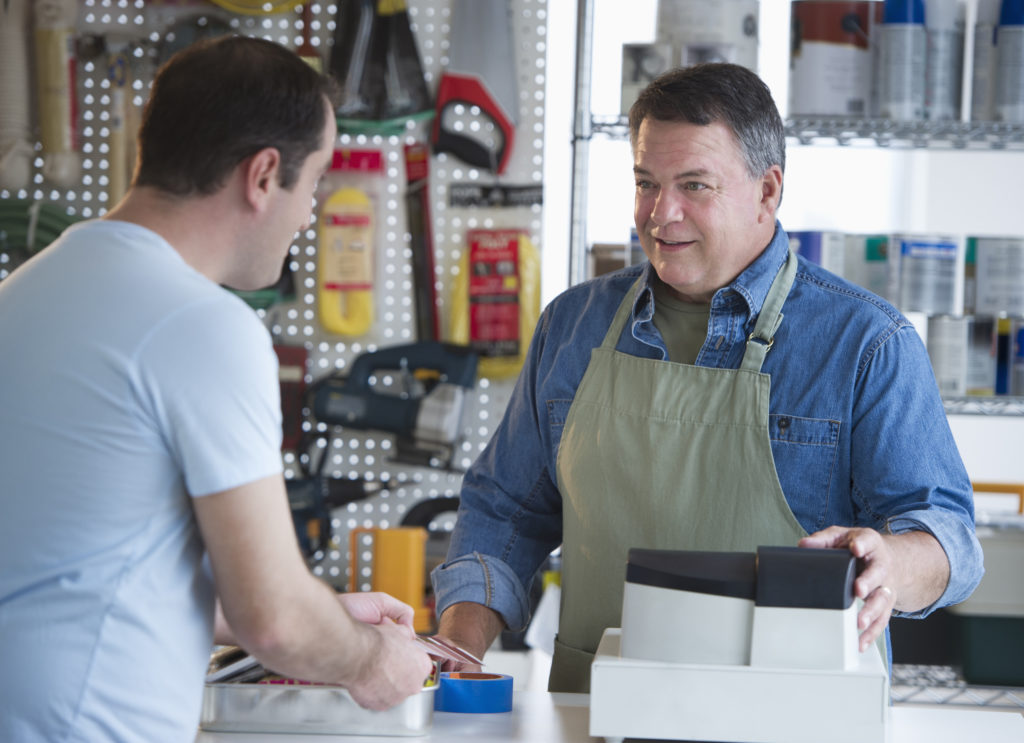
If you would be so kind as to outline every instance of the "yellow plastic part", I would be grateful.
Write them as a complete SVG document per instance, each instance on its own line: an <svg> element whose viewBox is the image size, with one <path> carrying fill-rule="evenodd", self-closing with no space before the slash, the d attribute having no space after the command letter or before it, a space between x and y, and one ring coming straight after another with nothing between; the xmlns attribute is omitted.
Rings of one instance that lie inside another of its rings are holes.
<svg viewBox="0 0 1024 743"><path fill-rule="evenodd" d="M365 192L357 188L346 187L336 190L326 201L319 217L318 282L318 302L320 322L327 331L340 335L360 336L368 332L374 320L372 282L374 234L374 216L371 201ZM354 282L358 288L347 288Z"/></svg>
<svg viewBox="0 0 1024 743"><path fill-rule="evenodd" d="M478 364L478 376L491 379L503 379L517 376L522 368L533 332L540 315L540 253L526 233L519 235L518 256L518 273L520 281L519 302L519 355L512 357L480 357ZM455 278L452 300L450 326L451 341L457 344L470 345L469 300L469 251L467 247L461 259L459 270Z"/></svg>
<svg viewBox="0 0 1024 743"><path fill-rule="evenodd" d="M303 0L276 0L272 1L264 0L211 0L217 5L225 9L238 14L261 16L278 14L292 9L298 6Z"/></svg>
<svg viewBox="0 0 1024 743"><path fill-rule="evenodd" d="M349 552L350 576L348 590L355 593L358 589L358 565L364 563L360 558L360 537L365 534L373 535L372 551L371 590L388 593L414 608L413 628L417 633L430 631L433 619L431 609L423 604L426 581L425 558L427 531L424 527L403 526L392 528L356 527L350 531Z"/></svg>

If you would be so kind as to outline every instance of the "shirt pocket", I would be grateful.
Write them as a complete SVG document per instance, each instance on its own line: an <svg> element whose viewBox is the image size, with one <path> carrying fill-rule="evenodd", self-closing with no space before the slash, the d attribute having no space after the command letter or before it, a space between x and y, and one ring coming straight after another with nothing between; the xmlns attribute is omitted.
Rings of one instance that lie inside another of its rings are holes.
<svg viewBox="0 0 1024 743"><path fill-rule="evenodd" d="M790 507L800 524L809 532L823 528L829 512L831 483L835 466L841 423L835 420L806 418L782 414L771 414L769 418L769 435L774 461L780 484Z"/></svg>
<svg viewBox="0 0 1024 743"><path fill-rule="evenodd" d="M553 461L556 459L561 437L564 429L564 425L567 419L573 400L571 399L553 399L546 402L548 418L550 443L550 455Z"/></svg>

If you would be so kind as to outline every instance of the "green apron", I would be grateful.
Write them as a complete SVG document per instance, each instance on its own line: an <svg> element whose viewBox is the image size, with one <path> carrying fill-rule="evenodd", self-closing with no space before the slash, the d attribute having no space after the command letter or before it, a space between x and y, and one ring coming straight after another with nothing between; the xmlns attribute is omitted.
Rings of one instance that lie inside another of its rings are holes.
<svg viewBox="0 0 1024 743"><path fill-rule="evenodd" d="M739 369L707 368L634 357L614 349L629 316L635 293L631 289L621 303L601 346L594 350L566 420L557 457L557 481L563 500L562 603L548 690L588 693L591 661L605 628L621 626L621 607L628 550L633 547L688 550L755 551L759 545L795 545L806 533L790 510L775 469L768 432L770 377L759 370L782 318L781 310L796 273L797 258L791 252L772 284Z"/></svg>

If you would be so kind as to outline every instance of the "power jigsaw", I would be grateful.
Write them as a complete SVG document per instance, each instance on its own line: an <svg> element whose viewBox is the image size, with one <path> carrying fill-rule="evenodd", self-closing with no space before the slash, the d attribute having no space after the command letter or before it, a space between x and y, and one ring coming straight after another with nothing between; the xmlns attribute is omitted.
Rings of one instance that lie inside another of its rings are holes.
<svg viewBox="0 0 1024 743"><path fill-rule="evenodd" d="M451 470L460 434L466 394L475 384L478 356L469 347L433 341L426 341L386 348L360 355L353 361L347 376L332 375L315 382L312 391L312 414L321 423L362 430L377 430L394 434L396 442L394 461Z"/></svg>

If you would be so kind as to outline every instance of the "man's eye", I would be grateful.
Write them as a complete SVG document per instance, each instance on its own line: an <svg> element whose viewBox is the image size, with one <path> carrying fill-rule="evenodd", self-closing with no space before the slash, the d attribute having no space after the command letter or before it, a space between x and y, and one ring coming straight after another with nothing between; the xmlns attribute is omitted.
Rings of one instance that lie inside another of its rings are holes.
<svg viewBox="0 0 1024 743"><path fill-rule="evenodd" d="M690 191L699 191L705 189L706 185L702 183L698 182L686 182L684 185L684 189Z"/></svg>
<svg viewBox="0 0 1024 743"><path fill-rule="evenodd" d="M654 187L650 181L642 180L637 180L636 183L636 187L641 190L648 190Z"/></svg>

